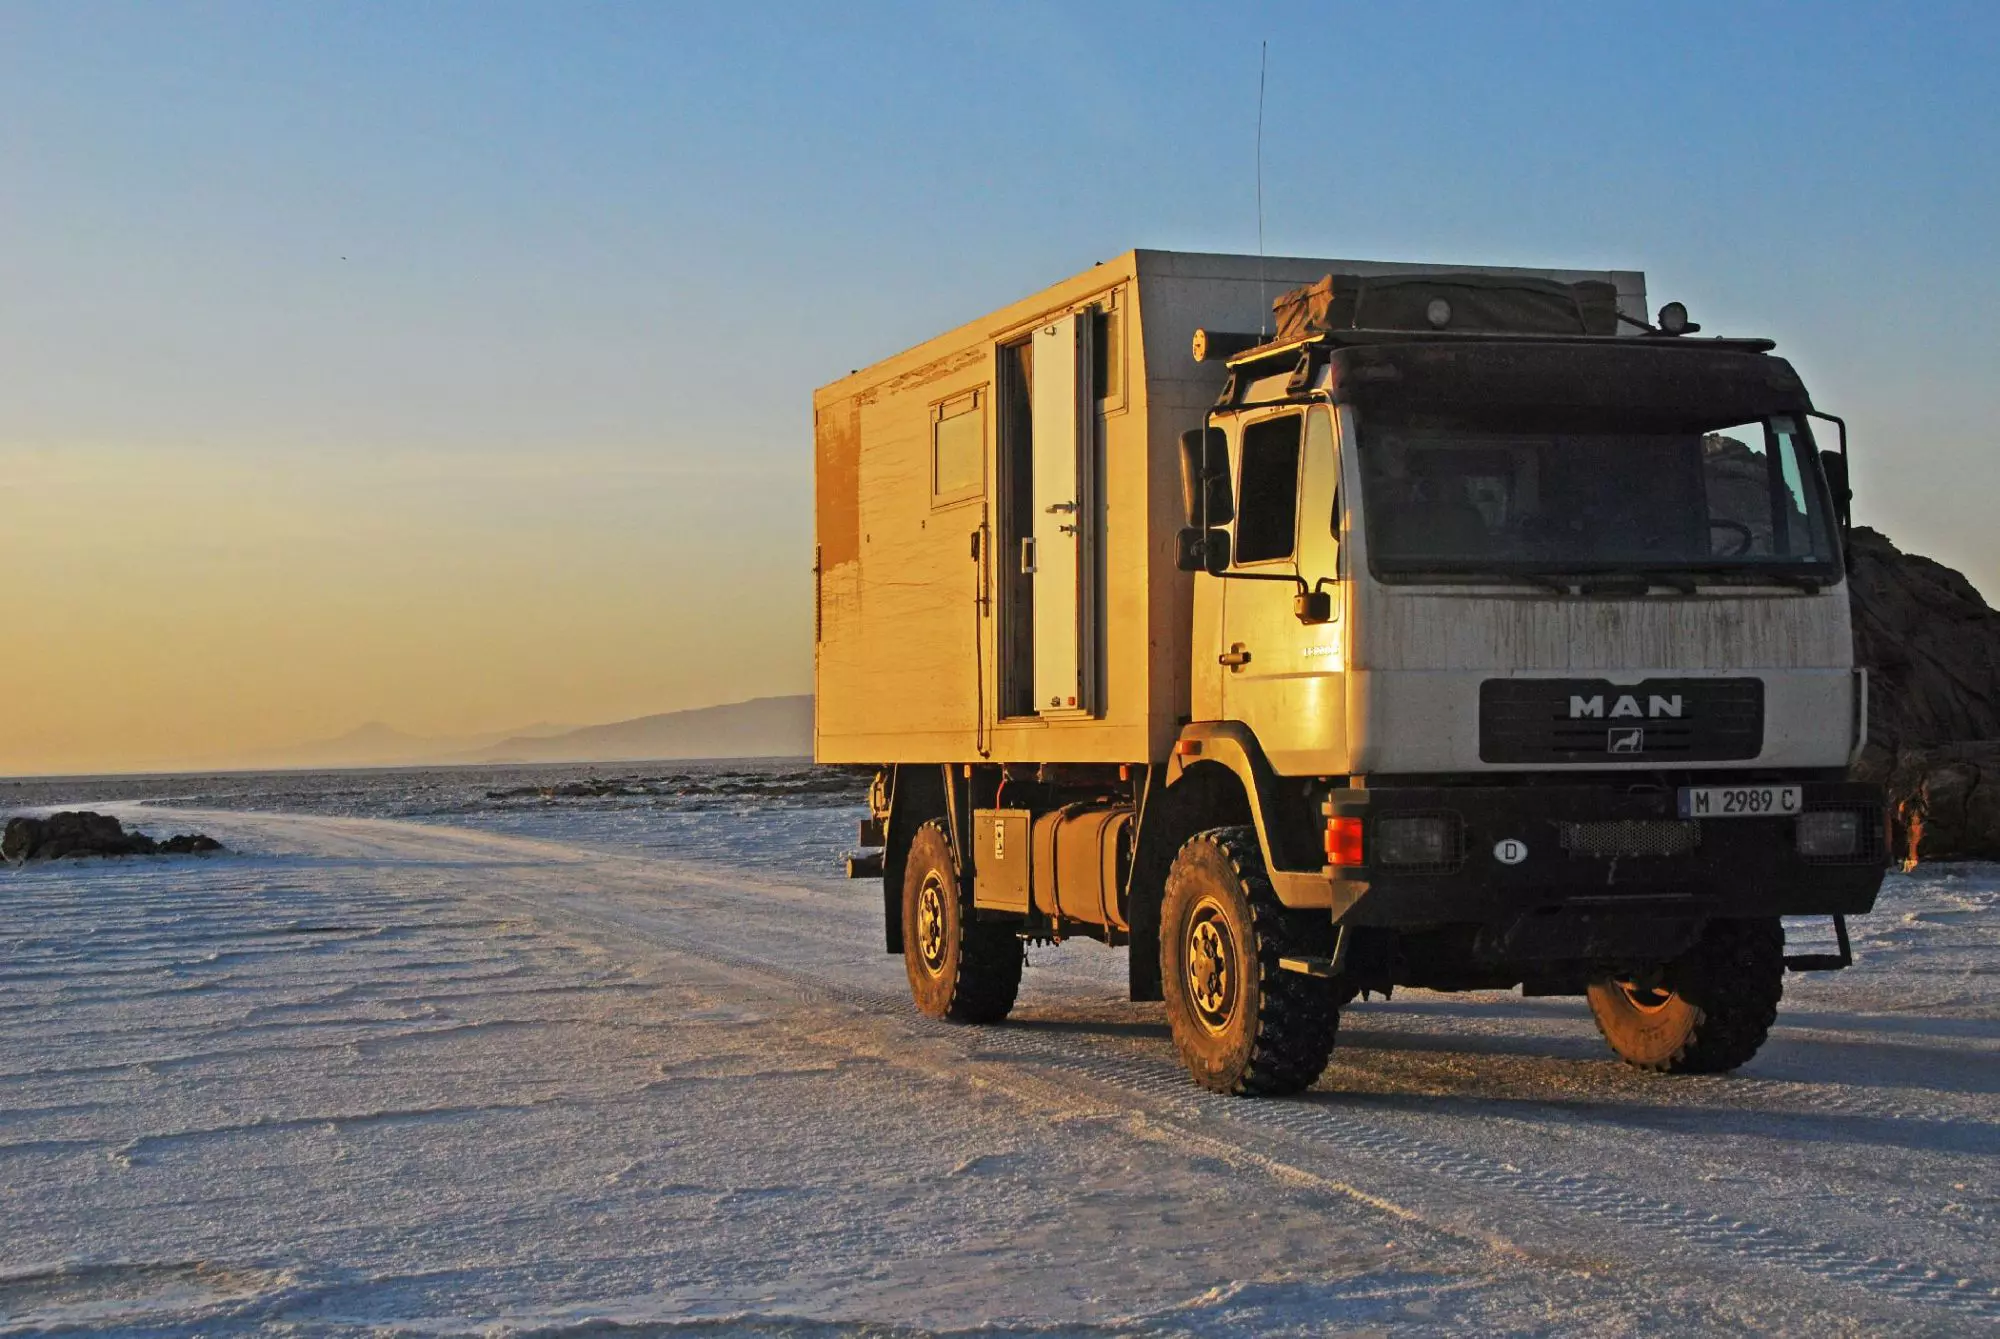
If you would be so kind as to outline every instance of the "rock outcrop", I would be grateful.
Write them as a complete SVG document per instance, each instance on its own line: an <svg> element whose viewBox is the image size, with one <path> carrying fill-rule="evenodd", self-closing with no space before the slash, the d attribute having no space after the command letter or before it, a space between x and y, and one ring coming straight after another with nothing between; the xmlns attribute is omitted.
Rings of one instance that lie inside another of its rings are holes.
<svg viewBox="0 0 2000 1339"><path fill-rule="evenodd" d="M1879 532L1857 526L1850 540L1850 589L1857 663L1869 668L1869 741L1855 773L1888 786L1892 817L1892 844L1898 857L2000 859L2000 617L1963 575L1931 559L1902 552Z"/></svg>
<svg viewBox="0 0 2000 1339"><path fill-rule="evenodd" d="M175 834L157 845L157 853L166 855L185 854L204 854L225 850L223 844L205 834Z"/></svg>
<svg viewBox="0 0 2000 1339"><path fill-rule="evenodd" d="M117 818L88 811L64 811L42 818L21 816L10 819L0 837L0 857L11 863L102 856L119 856L149 854L196 854L223 850L222 844L204 834L181 834L160 842L140 832L127 832Z"/></svg>
<svg viewBox="0 0 2000 1339"><path fill-rule="evenodd" d="M1913 853L1923 859L2000 859L2000 740L1983 740L1902 750L1888 779L1895 853L1907 862Z"/></svg>

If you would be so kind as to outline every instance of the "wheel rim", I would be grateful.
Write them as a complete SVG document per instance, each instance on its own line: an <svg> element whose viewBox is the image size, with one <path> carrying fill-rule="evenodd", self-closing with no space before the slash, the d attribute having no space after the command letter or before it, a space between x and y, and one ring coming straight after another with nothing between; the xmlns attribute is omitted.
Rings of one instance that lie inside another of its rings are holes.
<svg viewBox="0 0 2000 1339"><path fill-rule="evenodd" d="M942 971L947 951L947 940L945 924L945 892L941 876L934 871L926 874L917 898L917 942L920 956L926 969L934 976Z"/></svg>
<svg viewBox="0 0 2000 1339"><path fill-rule="evenodd" d="M1210 1032L1222 1032L1235 1012L1239 982L1235 942L1222 907L1212 900L1204 900L1191 915L1185 940L1185 974L1189 999L1198 1022Z"/></svg>
<svg viewBox="0 0 2000 1339"><path fill-rule="evenodd" d="M1649 1014L1657 1014L1667 1009L1676 999L1676 993L1649 986L1642 986L1630 981L1617 981L1617 986L1630 1006L1638 1012Z"/></svg>

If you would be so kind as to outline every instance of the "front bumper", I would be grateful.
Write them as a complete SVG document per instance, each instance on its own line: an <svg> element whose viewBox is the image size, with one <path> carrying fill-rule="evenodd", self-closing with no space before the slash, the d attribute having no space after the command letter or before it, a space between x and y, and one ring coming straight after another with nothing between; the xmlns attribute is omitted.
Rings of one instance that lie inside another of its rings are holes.
<svg viewBox="0 0 2000 1339"><path fill-rule="evenodd" d="M1471 924L1497 926L1552 913L1588 916L1592 921L1862 914L1872 909L1886 868L1882 791L1878 786L1847 782L1803 782L1806 811L1847 808L1860 812L1861 847L1850 855L1809 857L1798 851L1795 818L1778 816L1680 821L1673 787L1637 787L1620 782L1489 786L1404 785L1334 791L1327 804L1329 815L1363 818L1365 866L1328 866L1334 920L1346 926L1409 929ZM1375 860L1382 819L1442 815L1458 834L1444 858L1422 867L1392 867Z"/></svg>

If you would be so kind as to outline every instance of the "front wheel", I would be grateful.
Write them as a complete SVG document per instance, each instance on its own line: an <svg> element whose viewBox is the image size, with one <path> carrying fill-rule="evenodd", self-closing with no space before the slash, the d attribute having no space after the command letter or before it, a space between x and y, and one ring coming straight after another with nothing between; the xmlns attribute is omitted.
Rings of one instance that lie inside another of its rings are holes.
<svg viewBox="0 0 2000 1339"><path fill-rule="evenodd" d="M1613 979L1590 984L1588 999L1600 1031L1616 1054L1633 1066L1668 1073L1722 1073L1748 1063L1766 1039L1782 995L1784 941L1781 923L1775 918L1712 921L1694 946L1659 972L1657 980Z"/></svg>
<svg viewBox="0 0 2000 1339"><path fill-rule="evenodd" d="M1174 1044L1196 1082L1219 1093L1275 1095L1307 1089L1323 1071L1335 1043L1339 1008L1326 982L1281 969L1281 957L1304 949L1267 876L1254 832L1245 826L1200 832L1181 848L1167 877L1161 924L1162 983Z"/></svg>
<svg viewBox="0 0 2000 1339"><path fill-rule="evenodd" d="M913 997L920 1011L931 1017L966 1023L991 1023L1005 1018L1015 1002L1023 967L1023 946L1009 926L980 923L976 918L969 887L962 888L944 825L935 821L923 825L913 837L905 866L902 913L904 959Z"/></svg>

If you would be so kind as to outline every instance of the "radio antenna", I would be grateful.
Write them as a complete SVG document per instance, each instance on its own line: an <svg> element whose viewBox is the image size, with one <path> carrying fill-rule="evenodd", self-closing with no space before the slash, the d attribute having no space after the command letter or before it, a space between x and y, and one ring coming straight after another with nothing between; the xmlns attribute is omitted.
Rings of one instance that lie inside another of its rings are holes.
<svg viewBox="0 0 2000 1339"><path fill-rule="evenodd" d="M1268 54L1268 39L1260 41L1260 65L1255 144L1255 183L1259 269L1260 341L1264 336L1266 319L1269 313L1265 271L1265 245L1261 161L1262 134Z"/></svg>

